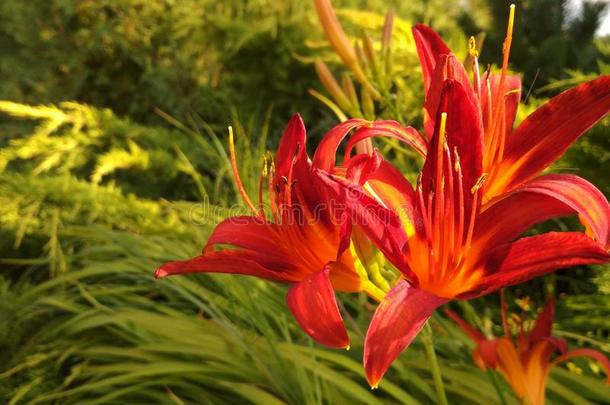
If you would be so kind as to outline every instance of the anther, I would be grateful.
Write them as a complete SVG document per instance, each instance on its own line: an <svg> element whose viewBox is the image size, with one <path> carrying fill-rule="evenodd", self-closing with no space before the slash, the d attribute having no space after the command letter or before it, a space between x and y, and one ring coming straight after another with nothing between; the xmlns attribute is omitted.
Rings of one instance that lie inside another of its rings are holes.
<svg viewBox="0 0 610 405"><path fill-rule="evenodd" d="M484 185L485 181L488 176L488 173L483 173L477 180L473 187L471 189L471 193L474 194Z"/></svg>
<svg viewBox="0 0 610 405"><path fill-rule="evenodd" d="M479 54L476 45L476 40L474 36L471 36L468 41L468 51L470 56L474 58L478 58Z"/></svg>
<svg viewBox="0 0 610 405"><path fill-rule="evenodd" d="M461 167L459 154L457 150L457 147L454 147L454 159L455 161L454 166L454 170L457 172L461 172Z"/></svg>
<svg viewBox="0 0 610 405"><path fill-rule="evenodd" d="M263 162L262 175L265 179L268 175L268 165L267 156L265 155L263 155Z"/></svg>

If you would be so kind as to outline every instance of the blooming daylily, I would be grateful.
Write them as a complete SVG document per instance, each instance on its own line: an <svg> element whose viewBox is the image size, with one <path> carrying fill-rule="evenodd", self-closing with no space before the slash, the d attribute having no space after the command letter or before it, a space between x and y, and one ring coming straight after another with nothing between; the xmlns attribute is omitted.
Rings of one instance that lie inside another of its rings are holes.
<svg viewBox="0 0 610 405"><path fill-rule="evenodd" d="M239 178L232 138L230 144L231 160L236 183L245 202L253 212L253 216L239 216L226 219L214 229L201 255L188 260L165 263L155 273L155 277L199 272L241 274L292 284L287 296L287 303L299 324L312 338L325 345L338 348L349 347L349 340L334 295L334 290L349 292L363 291L379 300L385 294L366 273L366 266L372 249L364 236L357 229L351 242L351 224L341 212L341 206L331 201L323 183L318 180L315 168L333 167L335 175L346 176L355 181L360 174L357 170L334 166L335 151L328 148L328 142L317 149L312 162L306 153L306 131L300 116L295 115L288 125L280 142L274 165L265 166L259 185L259 207L255 206L248 197ZM395 123L386 121L376 123L355 119L339 124L327 134L326 139L342 139L355 129L354 139L359 137L358 129L362 127L413 143L420 142L415 147L425 148L425 142L404 131ZM262 201L266 182L272 218L267 218ZM367 156L372 152L382 169L387 166L377 152L369 151L358 156ZM268 182L263 180L268 175Z"/></svg>
<svg viewBox="0 0 610 405"><path fill-rule="evenodd" d="M422 70L426 97L424 107L425 116L424 123L425 131L430 138L434 130L440 96L445 80L450 79L457 81L462 85L468 100L475 106L477 118L481 123L483 150L482 172L488 174L481 199L485 203L509 191L513 191L536 176L560 157L574 141L607 114L610 109L610 76L606 75L569 90L553 98L538 109L513 130L521 93L521 81L519 76L507 74L514 16L512 5L504 48L501 73L497 74L488 71L481 78L477 59L478 55L472 37L469 44L472 67L472 80L470 80L466 68L462 65L437 33L421 23L413 28L413 32Z"/></svg>
<svg viewBox="0 0 610 405"><path fill-rule="evenodd" d="M416 188L412 187L397 170L386 170L387 177L371 179L378 183L374 194L367 189L368 180L359 184L331 175L324 176L328 185L345 201L356 221L384 254L401 272L404 276L385 297L376 311L366 336L364 359L368 379L372 386L376 385L391 363L412 340L435 309L451 299L469 299L492 292L504 286L517 284L558 269L575 265L603 263L610 260L607 250L610 225L610 206L601 192L585 180L573 175L548 175L531 180L516 191L483 207L481 203L485 185L482 169L483 151L479 118L461 83L448 79L443 87L439 105L438 123ZM590 235L578 232L553 232L514 240L533 225L551 218L578 213Z"/></svg>
<svg viewBox="0 0 610 405"><path fill-rule="evenodd" d="M505 303L502 298L502 315L505 337L488 339L484 334L474 328L452 311L445 311L463 330L475 343L476 347L473 353L473 361L483 370L490 368L496 370L502 374L517 396L525 403L533 405L544 405L546 381L551 367L570 358L586 356L598 361L604 368L608 376L607 383L610 383L610 362L606 356L599 352L592 349L584 348L567 351L567 342L563 339L552 336L552 325L554 309L554 300L550 299L528 333L524 331L524 318L516 316L518 331L515 338L511 335L507 319ZM554 352L559 352L560 356L551 361Z"/></svg>
<svg viewBox="0 0 610 405"><path fill-rule="evenodd" d="M504 108L487 116L497 116L486 125L480 98L475 94L462 66L451 61L455 59L435 33L421 25L415 31L424 70L430 74L426 105L429 115L425 123L430 138L426 158L417 186L413 188L397 170L386 170L387 176L361 180L358 184L332 175L322 175L329 187L344 200L356 221L368 236L403 275L376 310L365 340L364 364L369 383L375 387L391 363L414 338L435 309L449 300L474 298L569 266L604 263L610 260L610 206L603 194L587 181L574 175L554 174L535 177L543 169L560 156L568 145L583 131L605 115L610 108L610 77L603 77L560 95L528 117L517 130L499 137L506 143L501 154L486 138L493 127L503 128L503 117L514 115L514 108ZM553 232L515 240L532 226L552 218L577 213L587 232ZM503 73L498 80L501 90L507 80ZM377 182L374 193L366 186Z"/></svg>

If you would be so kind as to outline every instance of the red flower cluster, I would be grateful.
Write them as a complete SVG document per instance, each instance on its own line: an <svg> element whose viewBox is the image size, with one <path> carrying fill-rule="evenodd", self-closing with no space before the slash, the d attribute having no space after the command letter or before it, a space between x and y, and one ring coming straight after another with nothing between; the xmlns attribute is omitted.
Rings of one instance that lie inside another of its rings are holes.
<svg viewBox="0 0 610 405"><path fill-rule="evenodd" d="M517 128L513 127L520 96L520 78L507 74L511 19L501 74L479 74L476 52L472 51L473 79L438 35L427 26L417 25L413 31L425 81L425 135L392 121L348 120L327 133L311 159L306 152L306 131L299 115L293 117L285 130L273 165L267 168L268 185L261 176L258 207L254 206L241 186L233 147L231 153L236 180L253 215L229 218L216 227L201 255L186 261L166 263L156 271L156 277L197 272L211 272L243 274L291 284L286 303L303 329L316 340L330 347L348 347L349 340L333 291L365 292L379 302L365 339L364 364L368 381L374 388L395 358L407 347L436 308L452 299L470 299L570 266L610 262L610 205L601 192L586 180L569 174L541 174L582 134L610 111L610 76L604 76L558 95L525 119ZM370 138L382 136L399 139L418 151L425 159L417 184L413 187L401 172L371 147ZM553 232L519 239L531 226L552 218L576 213L587 230L583 232ZM379 282L366 270L373 244L399 270L399 277ZM337 148L349 136L341 166L336 163ZM267 187L270 213L266 213L261 203Z"/></svg>

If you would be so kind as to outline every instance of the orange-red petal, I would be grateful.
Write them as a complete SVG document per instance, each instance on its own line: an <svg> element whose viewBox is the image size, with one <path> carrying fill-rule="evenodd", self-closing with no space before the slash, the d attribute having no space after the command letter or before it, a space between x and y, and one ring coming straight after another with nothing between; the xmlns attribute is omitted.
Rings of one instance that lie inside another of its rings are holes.
<svg viewBox="0 0 610 405"><path fill-rule="evenodd" d="M595 186L584 179L575 175L567 174L551 174L539 177L526 183L519 191L530 192L547 195L560 201L577 213L589 231L588 234L593 237L601 244L606 246L610 246L610 204L601 191L598 190Z"/></svg>
<svg viewBox="0 0 610 405"><path fill-rule="evenodd" d="M439 117L442 112L447 113L446 126L446 141L452 157L456 151L459 156L463 180L465 213L469 216L472 198L471 188L476 184L482 173L483 138L480 113L478 109L468 98L463 86L459 82L452 80L447 80L444 84L438 111L437 122L440 122ZM437 163L437 153L428 153L422 172L422 184L424 195L428 195L431 185L440 190L440 185L433 185ZM437 127L429 148L432 152L438 149L439 135L439 129Z"/></svg>
<svg viewBox="0 0 610 405"><path fill-rule="evenodd" d="M474 294L465 294L464 297L480 296L508 286L519 284L562 268L588 264L601 264L610 261L610 254L597 242L581 233L575 232L551 232L545 234L524 238L512 243L500 246L492 251L488 256L484 268L485 273L482 278L479 286Z"/></svg>
<svg viewBox="0 0 610 405"><path fill-rule="evenodd" d="M285 129L279 144L276 156L275 165L275 175L276 179L283 177L288 177L290 171L296 156L297 160L299 160L306 156L305 143L306 145L306 129L301 117L299 114L294 114Z"/></svg>
<svg viewBox="0 0 610 405"><path fill-rule="evenodd" d="M379 305L370 324L365 340L364 349L364 364L367 380L372 387L376 387L383 376L392 363L400 354L414 339L436 308L445 303L447 299L441 298L422 290L413 287L405 281L401 279Z"/></svg>
<svg viewBox="0 0 610 405"><path fill-rule="evenodd" d="M260 262L264 257L255 253L242 250L224 250L226 251L211 252L186 260L169 262L165 263L158 268L155 273L155 278L161 278L172 275L196 273L213 273L236 274L248 275L270 280L282 282L287 282L294 281L291 273L265 267Z"/></svg>
<svg viewBox="0 0 610 405"><path fill-rule="evenodd" d="M339 145L349 134L354 129L367 124L368 121L361 119L350 119L332 128L324 137L316 149L313 158L313 167L332 173L335 168L336 156Z"/></svg>
<svg viewBox="0 0 610 405"><path fill-rule="evenodd" d="M213 250L213 245L222 244L263 252L269 252L272 247L277 246L277 238L274 229L278 228L278 225L269 223L257 217L247 216L230 217L218 224L212 232L204 249L204 252Z"/></svg>
<svg viewBox="0 0 610 405"><path fill-rule="evenodd" d="M400 218L394 210L383 205L383 203L368 195L361 185L336 176L331 175L323 171L317 171L329 189L350 214L353 224L360 226L365 232L370 240L379 248L386 257L390 261L408 278L416 284L418 283L417 277L409 267L405 260L402 250L407 240L407 235Z"/></svg>
<svg viewBox="0 0 610 405"><path fill-rule="evenodd" d="M424 87L427 93L430 86L432 75L441 56L452 53L450 49L436 32L429 27L423 24L417 24L412 29L413 36L415 40L418 55L422 70L424 83Z"/></svg>
<svg viewBox="0 0 610 405"><path fill-rule="evenodd" d="M408 126L406 127L393 120L377 120L368 125L358 128L348 142L346 148L345 157L347 158L357 143L368 138L381 137L396 139L407 144L423 157L427 155L427 141L415 128Z"/></svg>
<svg viewBox="0 0 610 405"><path fill-rule="evenodd" d="M451 53L446 55L441 55L438 59L431 79L430 86L427 90L424 106L425 110L424 125L425 132L431 137L433 135L437 119L437 115L445 82L448 80L454 80L460 83L468 100L479 110L479 102L476 98L472 85L470 83L468 75L462 63Z"/></svg>
<svg viewBox="0 0 610 405"><path fill-rule="evenodd" d="M602 118L610 111L610 74L568 90L553 98L525 119L517 129L508 137L504 157L490 186L486 191L486 199L490 199L503 192L512 190L538 174L560 157L575 140Z"/></svg>
<svg viewBox="0 0 610 405"><path fill-rule="evenodd" d="M485 207L486 209L478 216L473 239L474 251L484 253L490 249L514 240L535 224L557 217L573 214L573 210L562 202L552 197L531 192L517 192L503 199Z"/></svg>
<svg viewBox="0 0 610 405"><path fill-rule="evenodd" d="M330 278L330 268L325 268L312 274L300 282L293 285L288 292L286 300L289 307L295 318L303 330L316 341L326 346L336 348L349 348L349 338L338 308Z"/></svg>
<svg viewBox="0 0 610 405"><path fill-rule="evenodd" d="M530 347L536 341L548 339L552 337L552 324L554 316L554 309L555 307L553 298L550 298L547 302L542 312L538 316L535 323L534 327L529 335L528 339L528 343Z"/></svg>
<svg viewBox="0 0 610 405"><path fill-rule="evenodd" d="M480 245L495 246L513 240L534 225L552 218L573 214L577 214L587 229L587 234L595 239L602 245L608 246L610 235L610 205L603 194L592 184L578 176L566 174L551 174L542 176L528 182L513 193L502 199L487 205L477 219L477 224L475 230L475 244Z"/></svg>

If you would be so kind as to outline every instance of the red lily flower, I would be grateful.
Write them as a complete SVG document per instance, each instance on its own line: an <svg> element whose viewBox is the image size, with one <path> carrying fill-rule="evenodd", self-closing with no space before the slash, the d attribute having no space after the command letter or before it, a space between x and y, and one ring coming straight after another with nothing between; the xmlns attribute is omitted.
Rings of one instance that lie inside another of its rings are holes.
<svg viewBox="0 0 610 405"><path fill-rule="evenodd" d="M445 80L452 79L461 84L469 101L475 106L477 119L481 122L483 149L483 173L488 174L482 197L482 202L487 202L507 192L515 190L560 158L573 142L607 114L610 109L610 76L606 75L569 90L553 98L538 109L513 130L521 92L521 81L518 76L507 74L514 17L514 6L511 10L504 48L504 55L500 75L488 72L481 77L478 64L478 55L472 37L469 44L473 72L471 81L466 70L436 32L422 24L414 26L413 32L421 65L426 96L424 107L425 113L425 130L430 138L434 130L440 96Z"/></svg>
<svg viewBox="0 0 610 405"><path fill-rule="evenodd" d="M473 354L473 361L483 370L490 368L496 370L502 374L517 396L525 403L536 405L544 405L546 381L551 367L570 358L586 356L598 361L603 367L608 377L606 382L610 384L610 362L606 356L600 352L585 348L567 351L567 342L563 339L552 336L552 324L554 309L554 299L549 299L545 307L538 317L533 327L528 333L524 331L524 321L523 317L517 317L519 328L516 338L516 343L511 334L508 325L505 305L502 298L502 312L505 337L488 339L480 332L467 323L455 313L449 310L445 311L447 315L453 319L476 344ZM554 352L560 352L560 356L551 361Z"/></svg>
<svg viewBox="0 0 610 405"><path fill-rule="evenodd" d="M371 239L404 276L383 300L374 315L365 342L364 362L369 382L375 387L392 362L413 339L435 308L452 299L469 299L489 293L502 287L520 283L563 267L607 262L610 257L604 246L609 239L610 219L610 204L594 186L577 176L547 175L529 182L518 191L481 209L485 176L482 171L483 145L477 112L459 81L447 80L443 88L436 128L416 190L395 170L386 170L387 177L373 179L385 185L384 194L367 192L366 182L361 185L330 175L323 176L330 188L343 198L356 220ZM551 218L578 213L593 238L578 232L555 232L514 240L533 225Z"/></svg>
<svg viewBox="0 0 610 405"><path fill-rule="evenodd" d="M300 116L294 115L281 138L274 166L270 168L268 184L269 199L273 218L266 218L262 202L265 168L259 184L259 208L253 204L244 190L238 172L232 140L230 151L235 180L245 202L255 215L228 218L214 229L201 255L188 260L165 263L155 273L155 277L198 272L242 274L292 284L287 296L287 303L299 324L312 338L325 345L338 348L349 347L349 340L334 295L334 290L349 292L363 291L379 300L384 294L365 274L356 270L357 261L367 259L357 257L365 247L366 239L360 236L354 250L349 249L351 225L339 206L329 199L329 195L313 167L325 168L332 162L333 168L336 150L327 150L328 142L317 149L312 163L306 152L306 131ZM326 139L343 139L350 131L365 127L411 143L408 133L394 123L388 122L371 123L367 121L355 119L339 124L327 134ZM334 174L348 177L356 182L360 172L337 167ZM374 158L381 163L379 154L374 152ZM419 148L425 148L425 142L420 140ZM232 249L218 249L228 244Z"/></svg>
<svg viewBox="0 0 610 405"><path fill-rule="evenodd" d="M573 175L559 174L531 178L561 155L570 142L610 110L610 77L601 78L560 95L533 114L510 136L493 128L503 128L507 118L514 117L515 106L510 106L503 89L507 80L504 68L496 86L488 85L495 93L488 100L498 99L485 124L481 106L486 101L477 95L464 70L432 30L418 25L414 31L421 57L425 81L429 83L426 107L429 114L425 126L432 132L419 182L415 189L395 170L385 170L385 176L374 178L383 194L369 191L367 178L356 184L335 176L322 174L329 187L344 200L369 237L404 276L387 295L376 310L365 340L364 363L369 383L375 387L391 363L413 339L436 308L449 300L474 298L569 266L604 263L610 260L610 205L601 192L585 180ZM532 226L552 218L576 213L586 227L586 234L575 232L549 233L515 240ZM500 138L486 139L490 134L498 134ZM518 158L513 154L518 150L523 151Z"/></svg>

